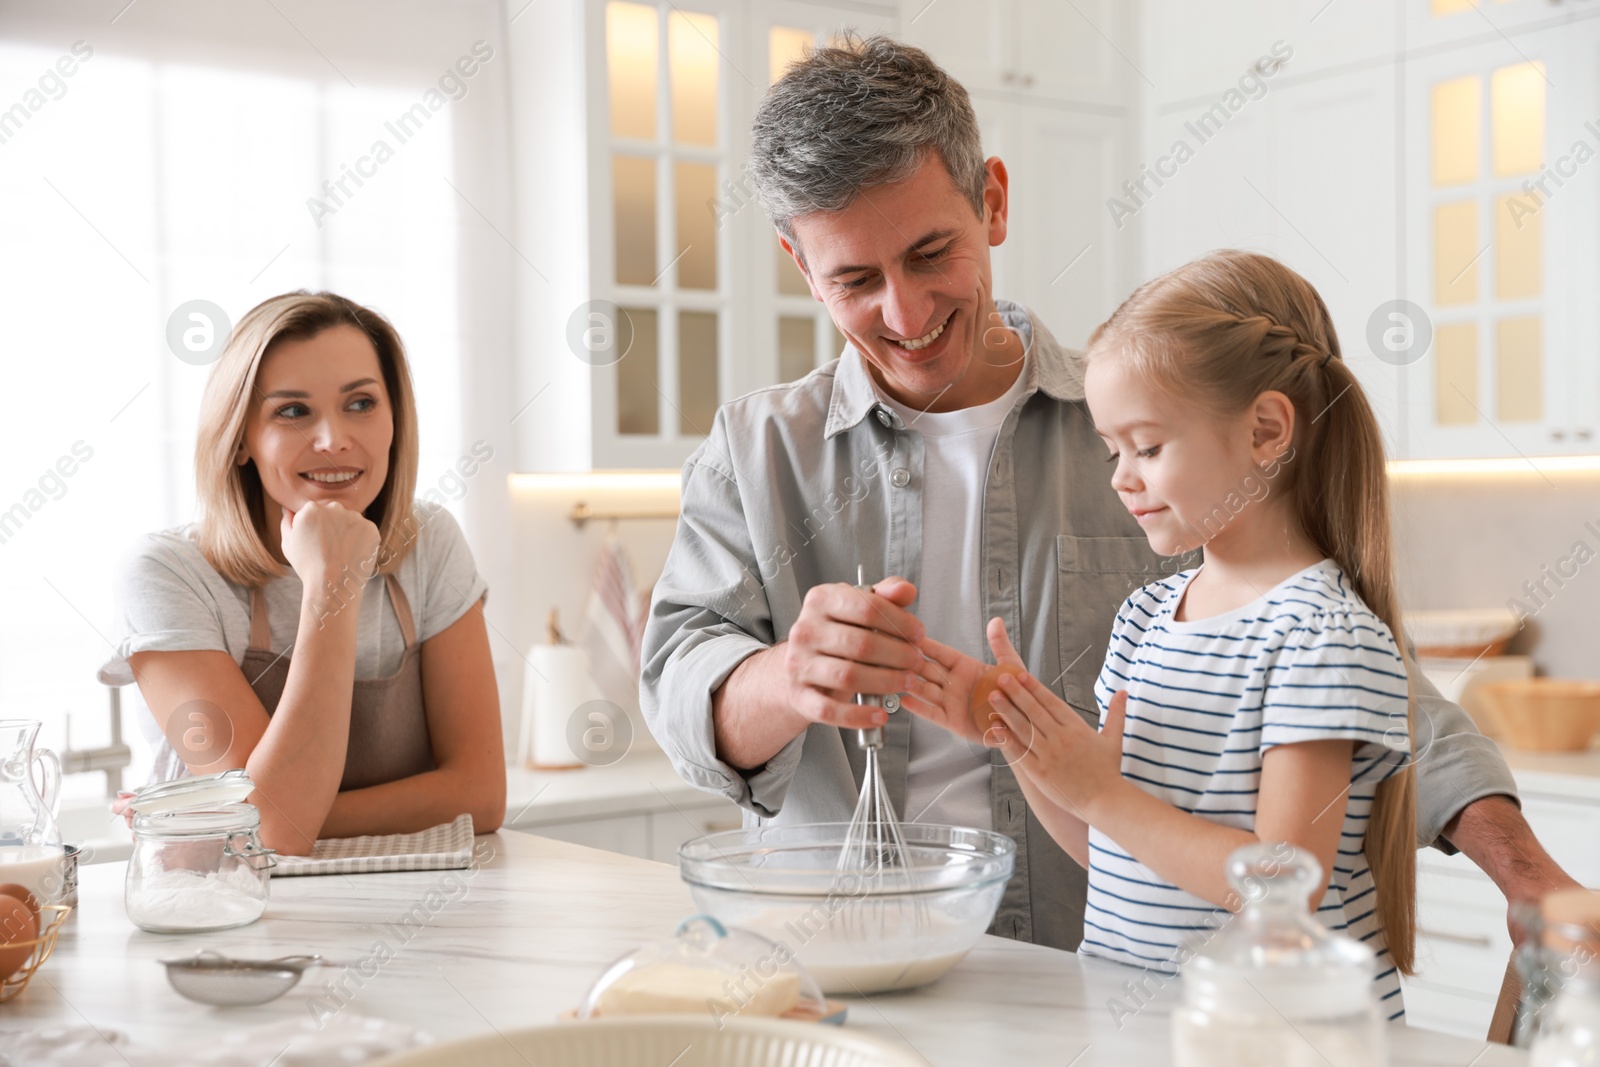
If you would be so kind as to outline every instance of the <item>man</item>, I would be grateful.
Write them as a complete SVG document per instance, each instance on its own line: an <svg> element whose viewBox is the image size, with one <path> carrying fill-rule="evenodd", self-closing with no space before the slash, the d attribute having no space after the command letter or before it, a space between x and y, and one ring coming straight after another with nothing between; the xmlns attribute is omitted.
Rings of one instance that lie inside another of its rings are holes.
<svg viewBox="0 0 1600 1067"><path fill-rule="evenodd" d="M991 828L1017 841L1017 864L992 932L1070 950L1081 940L1086 877L1034 819L999 751L969 744L909 712L939 699L916 644L925 634L986 659L985 621L999 615L1027 666L1092 723L1099 721L1092 690L1117 606L1132 589L1170 573L1177 561L1158 559L1110 486L1104 452L1083 405L1082 354L1063 349L1025 308L992 298L989 250L1007 236L1007 171L999 158L984 159L967 93L921 51L881 37L818 50L772 87L756 119L750 169L761 201L794 259L850 344L840 359L797 382L760 391L723 406L708 439L684 467L681 523L653 602L645 639L642 702L649 726L686 781L738 801L758 821L849 821L864 764L852 730L884 725L883 775L903 819ZM1498 751L1459 710L1419 680L1415 730L1419 767L1419 843L1466 851L1515 902L1573 883L1541 848L1517 809L1514 783ZM853 703L854 693L883 695L897 713ZM854 589L858 564L875 586Z"/></svg>

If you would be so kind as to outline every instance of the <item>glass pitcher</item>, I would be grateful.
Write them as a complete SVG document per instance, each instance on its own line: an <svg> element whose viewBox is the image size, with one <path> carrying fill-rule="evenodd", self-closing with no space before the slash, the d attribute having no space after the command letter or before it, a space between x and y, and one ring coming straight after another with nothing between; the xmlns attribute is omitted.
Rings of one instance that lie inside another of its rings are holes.
<svg viewBox="0 0 1600 1067"><path fill-rule="evenodd" d="M34 742L42 724L38 720L0 719L0 851L30 846L61 849L62 841L55 815L62 779L61 765L55 753L48 749L35 747Z"/></svg>

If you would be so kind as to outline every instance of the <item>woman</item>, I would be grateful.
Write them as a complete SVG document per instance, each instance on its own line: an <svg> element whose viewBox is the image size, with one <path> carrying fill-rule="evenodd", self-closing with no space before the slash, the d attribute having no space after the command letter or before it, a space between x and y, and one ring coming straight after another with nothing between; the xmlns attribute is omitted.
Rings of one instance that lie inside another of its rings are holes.
<svg viewBox="0 0 1600 1067"><path fill-rule="evenodd" d="M486 591L458 525L442 507L412 501L417 472L417 423L407 363L399 337L384 317L334 294L299 292L268 299L241 319L209 377L203 401L196 454L200 522L144 538L118 576L121 639L100 677L112 685L136 680L158 733L157 780L244 767L253 779L264 844L287 854L307 854L317 838L417 831L470 812L477 832L494 831L504 818L505 778L497 692L481 607Z"/></svg>

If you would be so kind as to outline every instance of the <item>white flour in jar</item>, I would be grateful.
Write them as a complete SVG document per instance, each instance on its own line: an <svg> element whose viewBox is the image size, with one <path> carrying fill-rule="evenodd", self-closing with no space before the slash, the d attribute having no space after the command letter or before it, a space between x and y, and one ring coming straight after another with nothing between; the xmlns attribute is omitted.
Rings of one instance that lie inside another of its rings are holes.
<svg viewBox="0 0 1600 1067"><path fill-rule="evenodd" d="M267 889L259 875L247 867L235 866L225 871L204 873L181 869L147 874L129 886L126 901L128 917L142 928L168 931L216 929L246 924L258 918L265 910Z"/></svg>

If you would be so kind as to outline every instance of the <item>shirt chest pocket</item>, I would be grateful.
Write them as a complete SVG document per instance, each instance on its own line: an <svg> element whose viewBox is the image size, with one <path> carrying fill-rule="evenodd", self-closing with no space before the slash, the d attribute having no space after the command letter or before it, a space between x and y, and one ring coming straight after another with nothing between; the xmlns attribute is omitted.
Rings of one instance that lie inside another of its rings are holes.
<svg viewBox="0 0 1600 1067"><path fill-rule="evenodd" d="M1118 608L1133 590L1169 575L1175 562L1155 554L1144 537L1080 537L1062 534L1057 536L1057 614L1060 663L1067 668L1061 684L1065 698L1074 708L1098 716L1093 687L1103 664L1106 646Z"/></svg>

